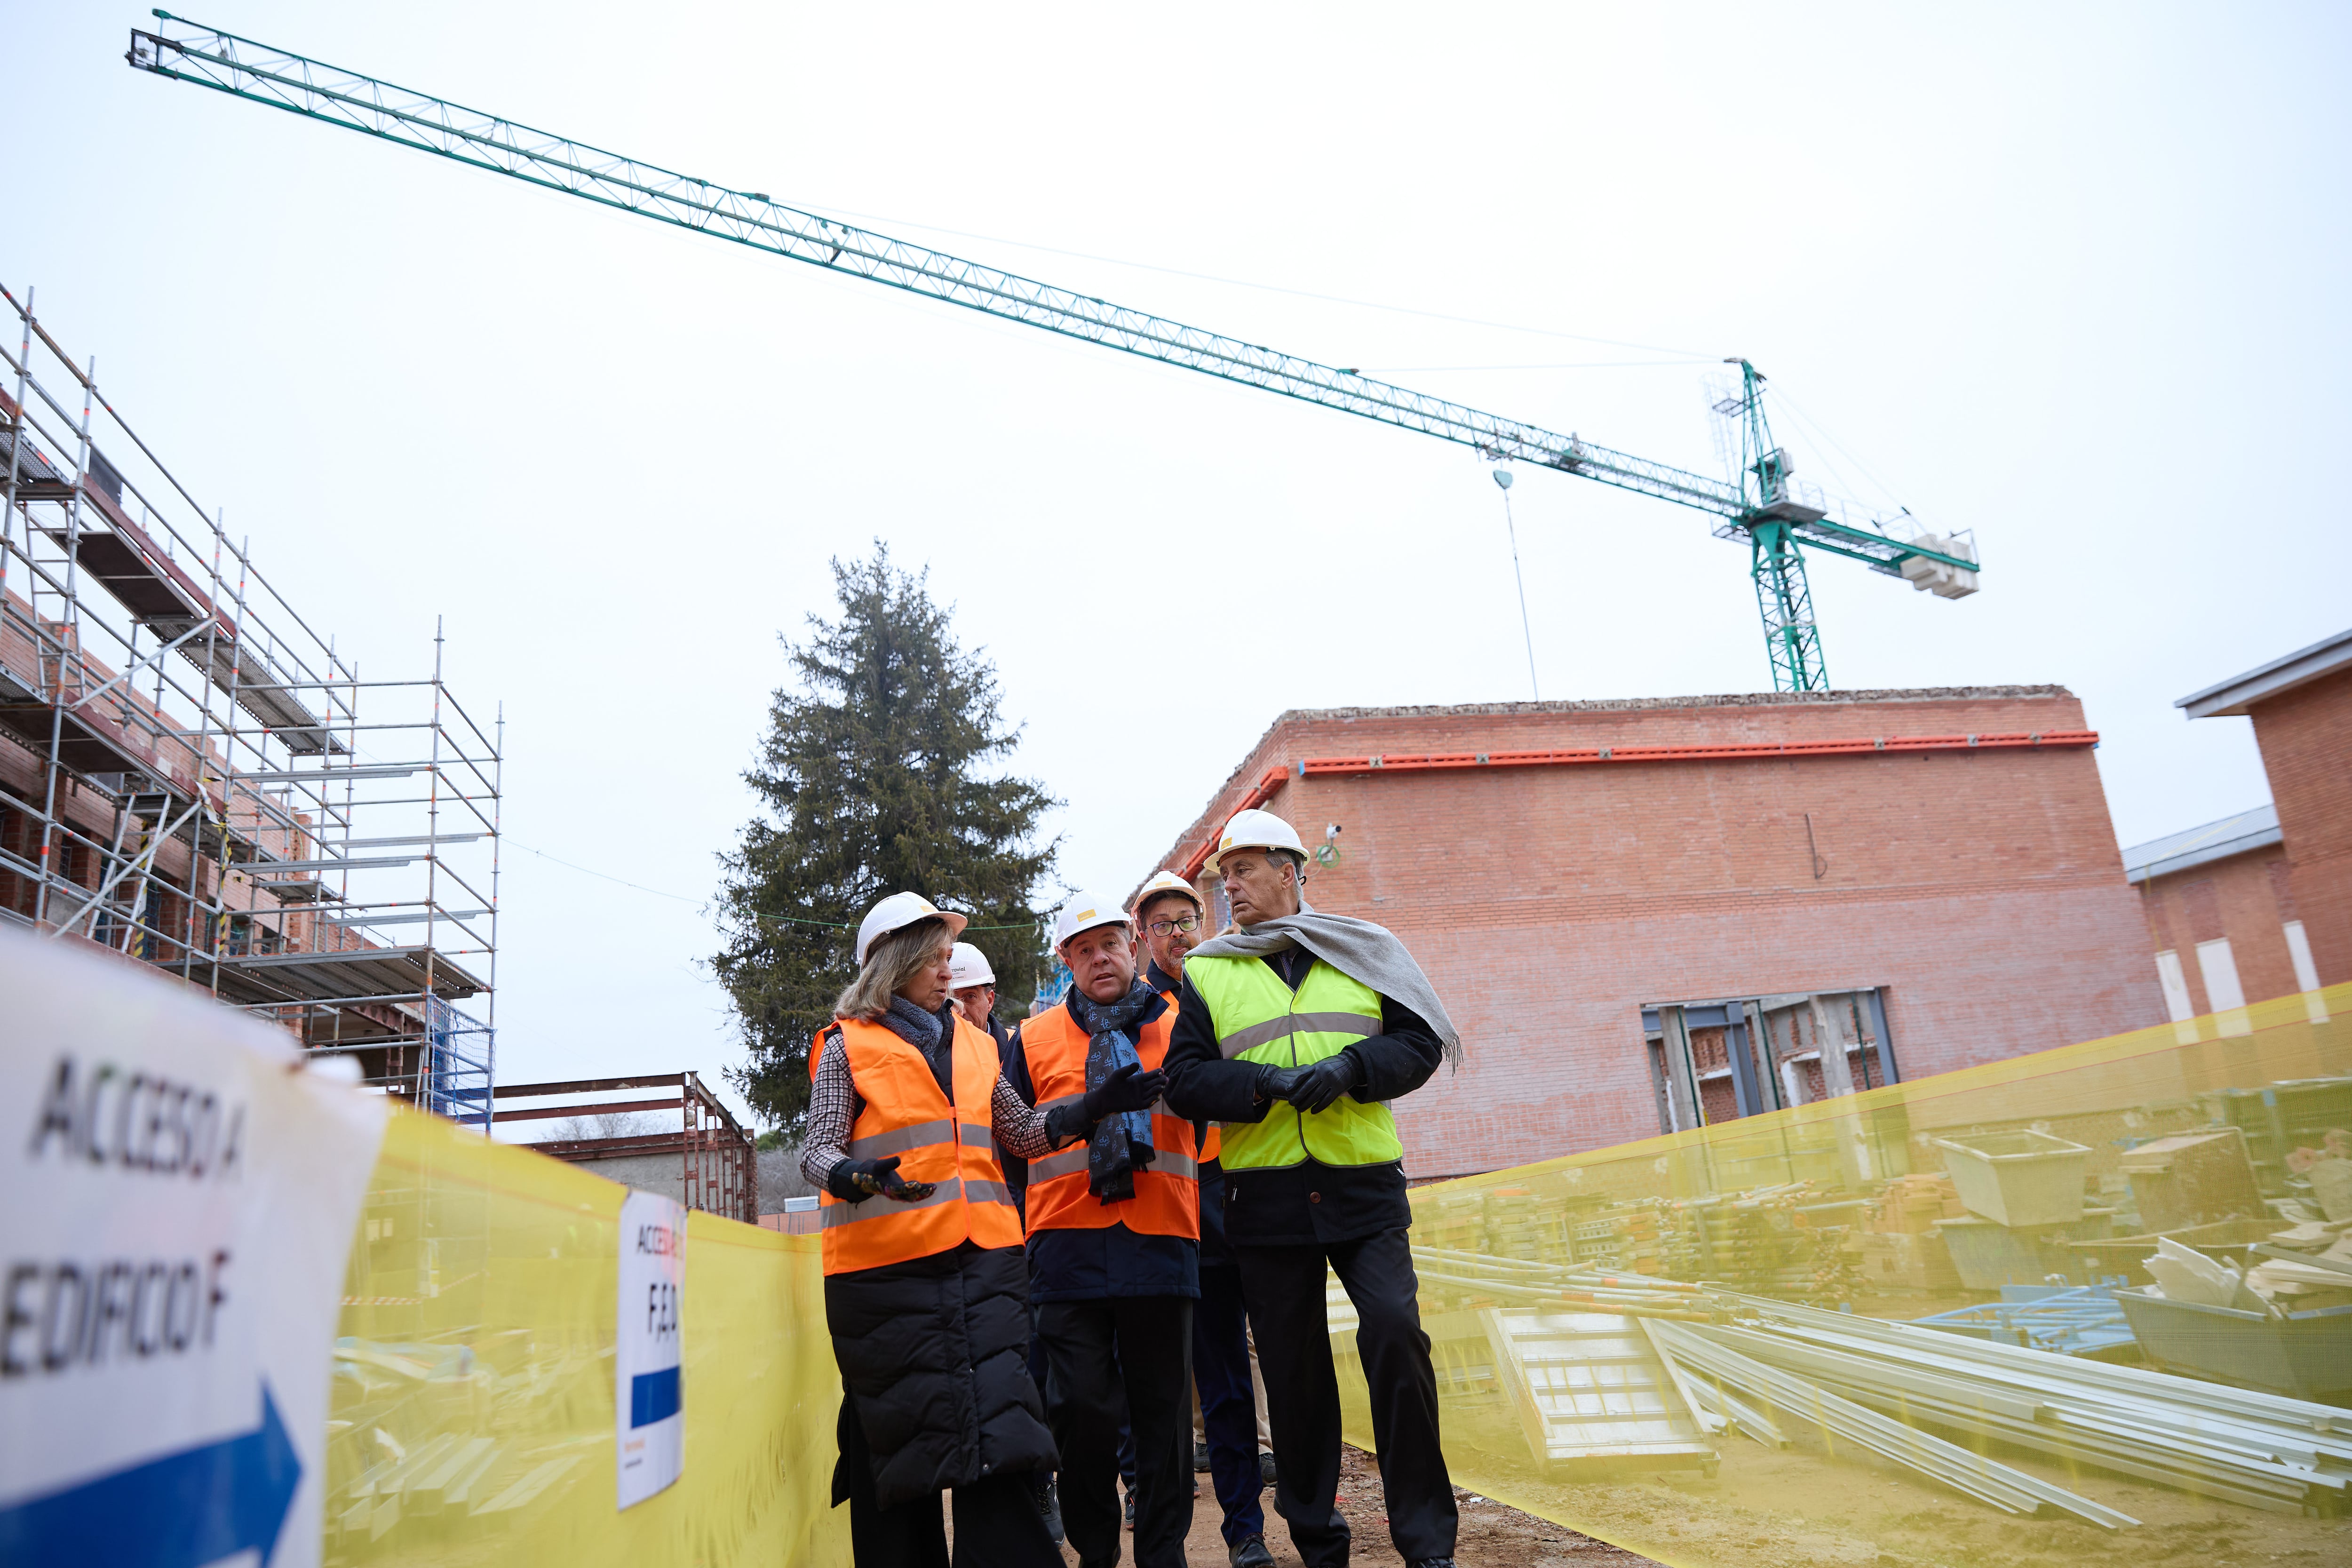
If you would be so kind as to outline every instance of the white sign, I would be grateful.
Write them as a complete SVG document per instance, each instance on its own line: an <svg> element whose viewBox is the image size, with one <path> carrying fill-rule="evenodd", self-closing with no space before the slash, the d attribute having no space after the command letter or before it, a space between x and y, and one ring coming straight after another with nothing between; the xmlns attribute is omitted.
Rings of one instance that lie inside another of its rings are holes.
<svg viewBox="0 0 2352 1568"><path fill-rule="evenodd" d="M387 1115L384 1100L311 1072L289 1035L125 961L14 930L0 930L0 1563L126 1563L188 1568L232 1556L274 1568L310 1568L320 1561L331 1349L352 1238Z"/></svg>
<svg viewBox="0 0 2352 1568"><path fill-rule="evenodd" d="M677 1482L682 1471L684 1422L682 1410L680 1314L687 1210L662 1194L632 1191L624 1199L620 1219L615 1380L617 1504L625 1510Z"/></svg>

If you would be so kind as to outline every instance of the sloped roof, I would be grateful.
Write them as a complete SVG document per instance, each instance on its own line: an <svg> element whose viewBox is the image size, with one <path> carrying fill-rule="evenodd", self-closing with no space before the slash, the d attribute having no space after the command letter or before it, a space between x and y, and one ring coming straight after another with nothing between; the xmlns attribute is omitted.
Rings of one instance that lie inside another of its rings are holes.
<svg viewBox="0 0 2352 1568"><path fill-rule="evenodd" d="M2283 842L2275 806L2267 803L2215 821L2124 849L2123 856L2127 878L2137 883Z"/></svg>
<svg viewBox="0 0 2352 1568"><path fill-rule="evenodd" d="M2175 701L2175 706L2186 710L2190 718L2245 715L2252 704L2352 666L2352 628Z"/></svg>

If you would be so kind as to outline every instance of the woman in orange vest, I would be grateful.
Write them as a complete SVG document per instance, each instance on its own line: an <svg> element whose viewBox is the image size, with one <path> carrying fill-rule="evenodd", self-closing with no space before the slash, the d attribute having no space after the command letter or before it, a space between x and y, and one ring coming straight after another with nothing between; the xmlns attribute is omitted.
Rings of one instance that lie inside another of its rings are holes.
<svg viewBox="0 0 2352 1568"><path fill-rule="evenodd" d="M833 1501L850 1503L854 1560L862 1568L950 1563L938 1492L951 1489L956 1520L955 1568L1059 1568L1063 1559L1045 1528L1032 1479L1056 1467L1056 1456L1028 1369L1028 1284L1021 1225L1005 1185L998 1149L1033 1159L1089 1133L1095 1121L1149 1105L1166 1087L1163 1074L1126 1071L1072 1103L1034 1111L1003 1079L996 1043L952 1008L950 947L966 921L910 892L885 898L862 922L856 949L861 973L836 1003L837 1019L819 1035L801 1169L819 1189L827 1322L845 1386Z"/></svg>

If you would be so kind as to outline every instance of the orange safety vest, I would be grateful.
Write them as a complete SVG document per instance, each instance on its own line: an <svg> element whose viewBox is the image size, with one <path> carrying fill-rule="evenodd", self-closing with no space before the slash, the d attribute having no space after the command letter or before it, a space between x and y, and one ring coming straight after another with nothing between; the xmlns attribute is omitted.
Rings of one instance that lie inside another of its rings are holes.
<svg viewBox="0 0 2352 1568"><path fill-rule="evenodd" d="M853 1204L824 1192L819 1199L824 1271L828 1276L881 1267L941 1253L968 1240L983 1248L1013 1247L1023 1241L1019 1219L996 1152L992 1131L993 1089L1002 1071L995 1043L984 1033L958 1016L951 1047L954 1098L950 1104L924 1055L881 1024L839 1019L820 1036L820 1047L844 1049L862 1106L845 1150L851 1159L899 1158L898 1173L905 1181L936 1183L931 1196L910 1204L876 1195Z"/></svg>
<svg viewBox="0 0 2352 1568"><path fill-rule="evenodd" d="M1053 1228L1105 1228L1118 1223L1138 1233L1198 1238L1198 1165L1192 1123L1170 1114L1163 1100L1150 1108L1156 1160L1134 1173L1135 1197L1104 1204L1088 1190L1087 1143L1077 1143L1030 1163L1025 1199L1029 1234ZM1021 1040L1039 1110L1078 1100L1085 1094L1088 1037L1063 1004L1023 1023ZM1160 1068L1166 1057L1175 1015L1172 1007L1143 1028L1137 1053L1144 1070Z"/></svg>

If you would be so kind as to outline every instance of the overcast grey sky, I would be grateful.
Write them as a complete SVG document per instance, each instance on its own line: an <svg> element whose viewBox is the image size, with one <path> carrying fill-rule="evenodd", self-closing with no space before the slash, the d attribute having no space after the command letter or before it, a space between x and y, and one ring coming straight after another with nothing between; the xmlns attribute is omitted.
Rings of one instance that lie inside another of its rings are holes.
<svg viewBox="0 0 2352 1568"><path fill-rule="evenodd" d="M2243 808L2266 794L2245 721L2182 720L2172 699L2345 627L2351 562L2335 468L2346 426L2352 13L2340 5L1091 7L203 3L205 22L695 174L1671 463L1715 472L1702 387L1723 354L1749 356L1788 401L1778 431L1809 479L1978 534L1984 592L1955 604L1821 556L1811 580L1838 687L2063 681L2084 699L2119 837L2130 843ZM665 900L509 852L500 958L502 1077L720 1066L735 1052L698 905L751 802L740 781L783 667L775 638L831 603L826 560L887 539L997 662L1024 771L1065 798L1066 877L1115 894L1134 884L1283 708L1522 699L1528 686L1497 491L1470 451L832 276L131 70L121 59L137 7L8 2L0 129L12 153L0 274L38 287L41 315L295 600L375 673L425 666L434 616L447 617L452 679L476 708L506 702L511 841L673 894ZM1754 690L1769 685L1742 554L1695 511L1527 470L1513 492L1544 695L1587 699Z"/></svg>

